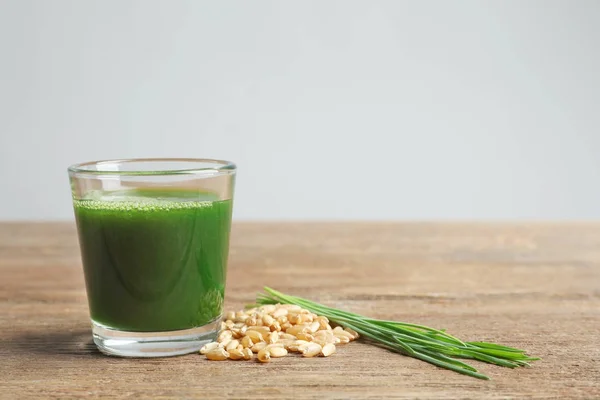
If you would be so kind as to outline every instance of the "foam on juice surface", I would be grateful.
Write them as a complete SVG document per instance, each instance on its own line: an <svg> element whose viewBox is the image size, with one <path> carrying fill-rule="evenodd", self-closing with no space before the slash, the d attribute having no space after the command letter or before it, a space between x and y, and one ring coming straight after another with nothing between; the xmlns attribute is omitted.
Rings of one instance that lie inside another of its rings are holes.
<svg viewBox="0 0 600 400"><path fill-rule="evenodd" d="M74 207L79 209L100 210L118 210L129 211L134 210L153 211L175 209L187 209L211 207L214 202L218 200L217 196L211 193L193 192L143 191L145 192L133 190L131 191L108 192L94 191L90 192L85 198L74 200Z"/></svg>

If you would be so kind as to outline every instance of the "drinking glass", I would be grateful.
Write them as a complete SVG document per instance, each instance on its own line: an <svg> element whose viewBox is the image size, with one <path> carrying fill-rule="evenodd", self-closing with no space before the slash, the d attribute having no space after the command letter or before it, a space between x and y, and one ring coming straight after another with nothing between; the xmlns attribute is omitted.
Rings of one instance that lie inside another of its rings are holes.
<svg viewBox="0 0 600 400"><path fill-rule="evenodd" d="M157 357L178 355L198 351L203 344L214 339L219 328L223 307L236 166L231 162L207 159L129 159L89 162L74 165L68 168L91 320L93 339L99 350L110 355L136 357Z"/></svg>

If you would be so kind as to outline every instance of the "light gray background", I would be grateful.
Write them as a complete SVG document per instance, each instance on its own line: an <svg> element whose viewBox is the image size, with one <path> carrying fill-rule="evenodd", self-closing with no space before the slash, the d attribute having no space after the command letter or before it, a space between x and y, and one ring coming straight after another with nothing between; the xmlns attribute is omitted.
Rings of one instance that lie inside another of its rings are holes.
<svg viewBox="0 0 600 400"><path fill-rule="evenodd" d="M235 215L239 219L570 219L600 218L600 0L494 1L244 1L0 0L0 219L71 219L72 215L66 167L75 162L107 158L169 156L226 158L237 162L239 169Z"/></svg>

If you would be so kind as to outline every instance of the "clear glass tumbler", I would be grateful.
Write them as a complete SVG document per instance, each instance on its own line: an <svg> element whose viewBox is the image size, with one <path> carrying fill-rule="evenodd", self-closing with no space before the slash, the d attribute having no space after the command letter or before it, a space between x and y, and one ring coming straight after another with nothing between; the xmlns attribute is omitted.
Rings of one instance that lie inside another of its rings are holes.
<svg viewBox="0 0 600 400"><path fill-rule="evenodd" d="M202 345L214 339L219 328L223 306L236 166L231 162L205 159L132 159L88 162L68 167L94 339L99 350L110 355L134 357L158 357L185 354L199 350Z"/></svg>

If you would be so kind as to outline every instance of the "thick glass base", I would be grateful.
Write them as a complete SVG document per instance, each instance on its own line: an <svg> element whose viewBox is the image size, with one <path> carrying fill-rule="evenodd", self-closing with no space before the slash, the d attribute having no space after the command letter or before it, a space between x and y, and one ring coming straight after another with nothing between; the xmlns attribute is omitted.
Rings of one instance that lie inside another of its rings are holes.
<svg viewBox="0 0 600 400"><path fill-rule="evenodd" d="M205 344L215 340L219 330L221 318L203 326L190 329L165 332L132 332L116 330L98 323L92 320L93 340L99 350L108 355L124 357L166 357L186 354L196 352Z"/></svg>

